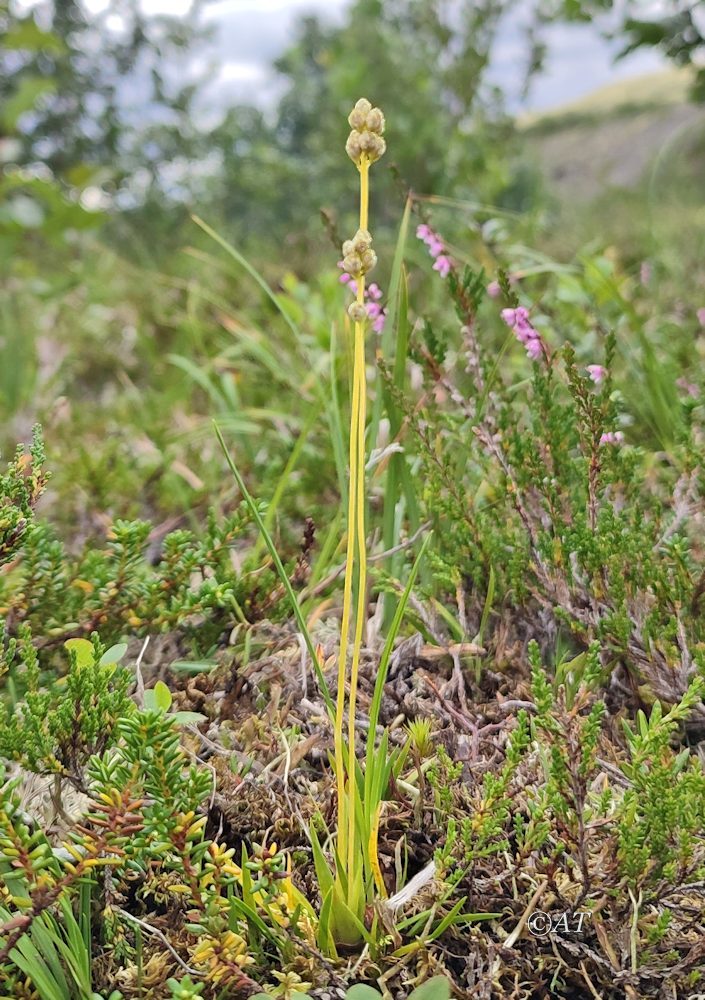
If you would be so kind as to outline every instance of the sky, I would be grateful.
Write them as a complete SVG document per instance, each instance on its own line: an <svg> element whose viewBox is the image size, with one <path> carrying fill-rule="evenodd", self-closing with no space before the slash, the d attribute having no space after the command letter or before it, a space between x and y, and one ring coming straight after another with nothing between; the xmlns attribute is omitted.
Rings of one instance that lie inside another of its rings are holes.
<svg viewBox="0 0 705 1000"><path fill-rule="evenodd" d="M290 46L295 38L297 20L307 14L313 13L333 24L342 20L348 0L214 0L206 6L206 21L216 28L216 50L222 67L218 81L223 95L232 95L233 100L255 101L266 105L274 100L278 94L276 74L271 69L272 62ZM165 5L169 0L142 0L148 5Z"/></svg>
<svg viewBox="0 0 705 1000"><path fill-rule="evenodd" d="M219 68L212 80L207 98L210 106L223 108L241 101L271 105L279 94L277 77L271 67L272 63L295 39L297 20L306 13L314 13L332 23L341 20L350 0L207 0L202 17L215 31L210 58ZM523 67L526 56L526 44L522 36L521 23L528 20L534 0L525 0L525 17L520 5L499 35L490 75L491 82L500 83L512 111L544 110L570 102L604 85L626 77L652 72L665 66L663 58L652 50L639 51L615 65L613 59L619 46L603 38L599 29L591 25L555 25L548 31L549 51L544 70L533 82L527 100L520 100ZM146 13L181 15L189 11L193 0L140 0ZM109 0L83 0L90 11L101 12ZM663 0L643 0L645 12L658 9ZM206 58L193 68L197 75L211 65ZM32 6L34 0L16 0L21 6Z"/></svg>
<svg viewBox="0 0 705 1000"><path fill-rule="evenodd" d="M650 50L635 53L615 66L613 62L618 46L603 39L599 30L589 25L555 26L548 33L549 53L544 72L534 83L526 103L520 104L521 71L519 67L527 53L519 25L521 14L501 32L491 73L492 80L502 85L514 110L540 110L566 103L617 79L652 72L665 66L662 57ZM226 101L257 99L266 105L277 96L276 77L270 70L271 63L294 39L297 19L306 13L315 13L331 22L340 21L350 0L214 0L206 8L208 22L215 26L217 52L222 68L216 84L220 97ZM172 11L189 6L189 0L143 0L145 7L156 12ZM527 0L527 18L531 8Z"/></svg>

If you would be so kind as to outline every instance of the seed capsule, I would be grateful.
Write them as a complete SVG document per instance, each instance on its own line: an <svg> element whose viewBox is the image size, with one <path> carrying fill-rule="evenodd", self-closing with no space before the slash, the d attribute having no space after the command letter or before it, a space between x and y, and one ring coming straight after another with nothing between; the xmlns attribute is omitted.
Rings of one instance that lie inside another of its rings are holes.
<svg viewBox="0 0 705 1000"><path fill-rule="evenodd" d="M366 230L358 230L352 241L353 245L352 249L357 253L361 255L363 254L371 248L372 240L370 233Z"/></svg>
<svg viewBox="0 0 705 1000"><path fill-rule="evenodd" d="M343 270L349 274L354 275L359 275L363 267L362 261L359 255L355 253L353 253L346 255L343 260Z"/></svg>
<svg viewBox="0 0 705 1000"><path fill-rule="evenodd" d="M352 302L348 308L348 314L354 322L364 322L367 317L367 312L365 307L363 304L356 302Z"/></svg>
<svg viewBox="0 0 705 1000"><path fill-rule="evenodd" d="M377 258L376 253L370 249L363 253L361 260L362 260L362 269L363 273L367 273L375 267L377 263Z"/></svg>
<svg viewBox="0 0 705 1000"><path fill-rule="evenodd" d="M356 163L359 161L362 151L360 143L360 132L353 130L350 134L346 143L346 151L349 157Z"/></svg>
<svg viewBox="0 0 705 1000"><path fill-rule="evenodd" d="M361 98L356 103L348 118L349 123L352 129L357 130L362 130L365 126L367 116L372 109L372 105L367 99Z"/></svg>
<svg viewBox="0 0 705 1000"><path fill-rule="evenodd" d="M384 132L385 124L385 119L381 109L374 107L368 113L365 122L365 128L370 131L380 135Z"/></svg>

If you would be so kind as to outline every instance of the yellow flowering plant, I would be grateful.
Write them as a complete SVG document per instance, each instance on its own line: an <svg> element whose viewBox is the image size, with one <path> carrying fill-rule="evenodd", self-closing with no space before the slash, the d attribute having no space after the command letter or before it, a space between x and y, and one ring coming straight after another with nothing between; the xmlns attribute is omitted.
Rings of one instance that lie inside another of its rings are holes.
<svg viewBox="0 0 705 1000"><path fill-rule="evenodd" d="M345 149L359 173L359 227L354 237L343 244L341 266L354 282L355 300L347 310L353 325L353 363L349 452L348 531L334 724L334 751L338 813L337 833L331 838L333 870L329 867L315 830L311 830L315 865L323 902L319 918L319 946L329 954L336 954L338 946L355 947L364 941L375 944L375 929L365 926L365 910L374 898L387 896L378 858L377 843L383 797L393 770L402 762L399 752L390 754L386 730L376 747L375 736L389 659L418 565L418 557L388 634L380 662L370 714L364 772L356 759L356 703L367 600L367 583L365 459L366 402L365 341L368 319L365 303L365 280L377 261L369 231L369 181L371 165L385 153L385 115L365 99L359 99L348 118L351 130ZM346 689L347 697L347 746L345 740ZM348 670L351 631L352 653Z"/></svg>
<svg viewBox="0 0 705 1000"><path fill-rule="evenodd" d="M386 152L384 114L365 99L358 100L348 119L351 127L345 150L359 172L359 226L353 237L343 243L341 267L354 283L355 300L348 309L353 339L347 516L347 543L336 696L333 701L324 675L318 652L264 517L231 456L218 426L216 433L233 476L266 545L306 645L333 727L338 829L322 844L314 825L309 830L321 900L317 924L318 946L327 954L336 957L340 948L356 948L364 942L374 947L377 937L375 925L365 925L366 907L387 894L378 859L377 843L383 799L392 774L398 772L404 757L398 750L390 753L386 730L377 744L376 738L381 702L391 654L414 581L430 535L420 549L387 634L377 671L374 693L368 719L364 768L356 758L356 702L367 605L367 561L365 516L366 412L365 337L369 319L365 304L365 278L377 263L369 228L370 167ZM332 868L325 855L329 846Z"/></svg>

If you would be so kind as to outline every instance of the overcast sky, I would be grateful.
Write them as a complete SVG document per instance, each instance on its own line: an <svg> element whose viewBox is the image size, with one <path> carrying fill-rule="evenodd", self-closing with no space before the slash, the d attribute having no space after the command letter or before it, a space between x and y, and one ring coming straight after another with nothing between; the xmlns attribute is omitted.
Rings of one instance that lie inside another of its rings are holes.
<svg viewBox="0 0 705 1000"><path fill-rule="evenodd" d="M271 71L271 63L295 40L297 20L306 13L314 13L331 22L340 21L350 0L208 0L202 17L215 29L215 51L210 54L219 70L210 87L209 102L220 107L239 101L271 103L278 93L276 74ZM593 25L554 26L549 33L549 52L544 72L534 80L527 102L520 105L518 99L522 71L526 58L526 43L522 36L521 22L529 17L533 0L526 0L524 17L521 6L516 7L498 39L491 72L492 80L500 84L507 95L510 107L515 110L540 110L568 102L617 79L653 71L665 66L662 57L650 50L640 51L614 66L613 57L619 46L605 41ZM143 8L150 13L184 14L191 8L191 0L142 0ZM84 0L89 10L100 11L106 7L108 0ZM661 0L644 0L645 8L657 7ZM21 4L31 6L34 0L18 0Z"/></svg>
<svg viewBox="0 0 705 1000"><path fill-rule="evenodd" d="M206 7L206 19L216 26L217 49L222 68L216 85L224 101L248 99L260 94L265 102L276 94L276 82L270 68L272 62L294 39L297 19L306 13L315 13L333 23L341 18L350 0L215 0ZM660 56L652 51L637 52L615 66L612 59L618 47L605 41L595 27L582 25L562 26L549 30L549 55L544 73L534 83L526 105L526 109L541 109L565 103L619 78L652 71L665 65ZM511 103L516 107L521 78L521 70L526 58L526 45L519 26L522 19L520 12L501 34L497 44L492 76L507 91ZM144 0L145 8L161 12L188 8L190 0ZM530 11L530 0L526 0L526 17Z"/></svg>

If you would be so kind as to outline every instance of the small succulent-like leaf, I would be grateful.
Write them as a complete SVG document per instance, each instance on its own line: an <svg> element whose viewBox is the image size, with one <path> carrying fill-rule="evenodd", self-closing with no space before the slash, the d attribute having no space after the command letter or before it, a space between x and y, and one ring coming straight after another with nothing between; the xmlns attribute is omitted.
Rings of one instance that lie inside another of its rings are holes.
<svg viewBox="0 0 705 1000"><path fill-rule="evenodd" d="M359 983L350 987L346 993L346 1000L380 1000L381 995L378 990L366 984Z"/></svg>
<svg viewBox="0 0 705 1000"><path fill-rule="evenodd" d="M92 643L86 639L79 638L67 639L64 645L66 649L75 653L77 665L81 668L91 665L94 659L94 648Z"/></svg>
<svg viewBox="0 0 705 1000"><path fill-rule="evenodd" d="M411 995L410 1000L449 1000L450 996L450 985L448 979L443 975L433 977L415 989Z"/></svg>
<svg viewBox="0 0 705 1000"><path fill-rule="evenodd" d="M200 713L189 711L179 711L172 714L172 717L176 724L182 725L195 724L205 721L207 717Z"/></svg>
<svg viewBox="0 0 705 1000"><path fill-rule="evenodd" d="M107 666L119 663L124 656L128 648L126 643L120 643L112 646L104 653L100 660L100 666Z"/></svg>
<svg viewBox="0 0 705 1000"><path fill-rule="evenodd" d="M167 712L171 706L172 702L172 696L166 684L159 680L152 689L145 690L144 695L144 706L147 711L152 711Z"/></svg>

